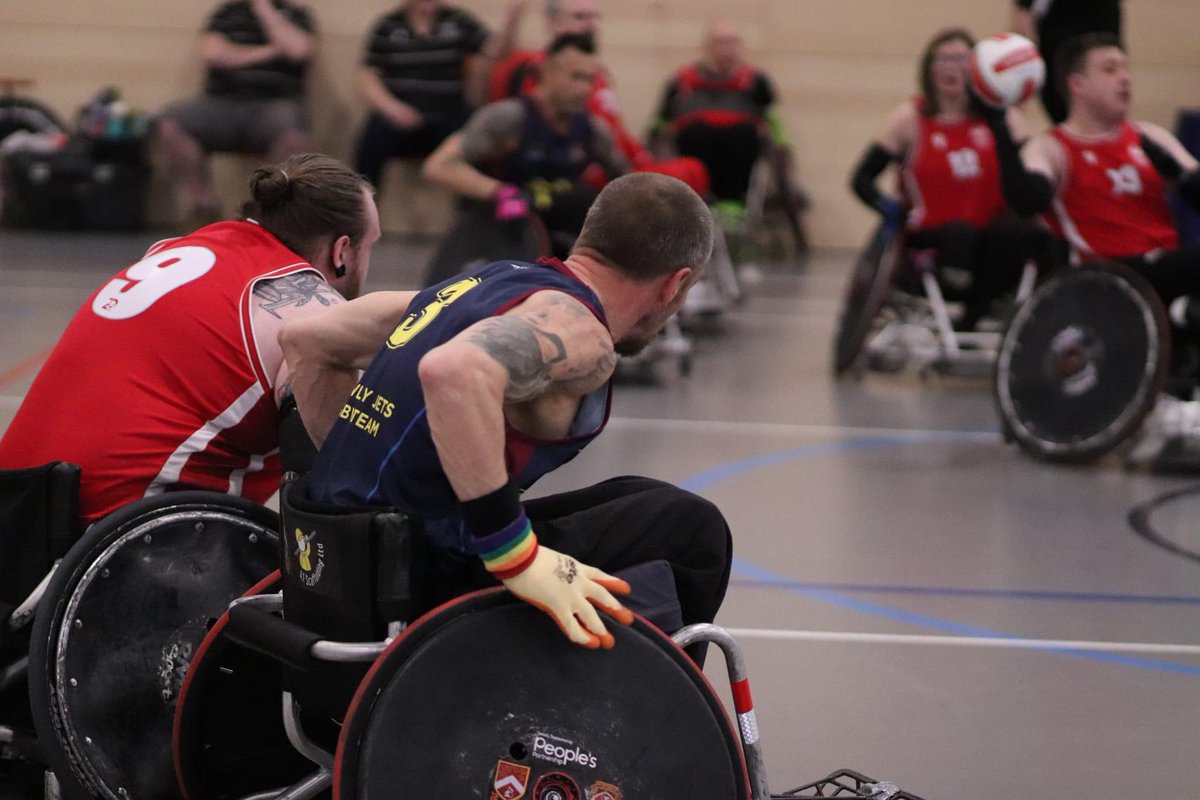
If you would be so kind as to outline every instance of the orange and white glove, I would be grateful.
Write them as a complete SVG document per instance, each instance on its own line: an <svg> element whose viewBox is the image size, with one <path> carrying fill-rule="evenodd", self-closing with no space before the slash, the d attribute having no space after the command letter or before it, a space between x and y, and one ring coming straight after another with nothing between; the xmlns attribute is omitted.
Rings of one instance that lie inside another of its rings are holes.
<svg viewBox="0 0 1200 800"><path fill-rule="evenodd" d="M465 524L472 534L472 549L481 559L485 567L513 594L549 615L571 641L590 649L611 648L615 642L595 609L600 608L621 624L630 625L634 615L612 595L627 595L631 591L628 583L580 562L568 555L540 546L519 500L519 490L511 483L485 496L463 502L461 507Z"/></svg>
<svg viewBox="0 0 1200 800"><path fill-rule="evenodd" d="M572 557L537 544L536 536L529 530L532 551L524 561L524 568L515 574L493 570L485 555L484 563L513 594L549 615L571 641L590 649L614 647L614 639L603 623L596 609L601 609L621 624L629 625L634 616L613 595L626 595L631 591L628 583L578 561Z"/></svg>

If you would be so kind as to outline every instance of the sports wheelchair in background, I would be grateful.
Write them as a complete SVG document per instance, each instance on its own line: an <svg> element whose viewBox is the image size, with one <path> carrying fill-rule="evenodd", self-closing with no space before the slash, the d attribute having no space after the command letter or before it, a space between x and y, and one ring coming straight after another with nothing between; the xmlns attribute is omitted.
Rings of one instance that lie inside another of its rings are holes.
<svg viewBox="0 0 1200 800"><path fill-rule="evenodd" d="M1089 462L1114 451L1123 451L1128 465L1140 467L1145 457L1137 452L1147 443L1154 449L1154 460L1144 462L1152 469L1167 471L1200 469L1200 453L1161 448L1166 440L1200 432L1200 419L1186 420L1195 386L1195 366L1182 357L1172 364L1172 328L1162 301L1146 279L1127 266L1112 262L1097 262L1058 273L1044 283L1014 315L1000 345L995 378L995 400L1005 437L1035 458L1060 462Z"/></svg>
<svg viewBox="0 0 1200 800"><path fill-rule="evenodd" d="M980 377L992 374L1002 330L955 331L946 294L933 249L910 249L902 232L880 223L856 261L847 284L834 341L833 370L836 377L871 371L894 373L914 366L922 376L932 371L944 374ZM1038 278L1038 268L1032 259L1025 264L1011 302L1019 307L1030 295Z"/></svg>

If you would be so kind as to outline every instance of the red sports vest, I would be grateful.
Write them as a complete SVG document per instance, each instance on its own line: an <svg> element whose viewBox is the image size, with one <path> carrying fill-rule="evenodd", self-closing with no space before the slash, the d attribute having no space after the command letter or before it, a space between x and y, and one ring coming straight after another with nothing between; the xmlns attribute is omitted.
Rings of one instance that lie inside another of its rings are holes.
<svg viewBox="0 0 1200 800"><path fill-rule="evenodd" d="M1066 165L1052 209L1044 215L1050 227L1071 245L1073 259L1078 261L1096 257L1111 258L1139 255L1157 249L1173 249L1179 247L1179 239L1165 191L1165 184L1140 147L1140 131L1131 123L1125 122L1114 136L1101 140L1086 140L1073 137L1059 126L1050 131L1066 152Z"/></svg>
<svg viewBox="0 0 1200 800"><path fill-rule="evenodd" d="M901 191L911 207L907 226L913 230L931 229L952 221L965 221L982 228L995 218L1005 207L1000 181L999 166L993 137L985 122L972 116L950 124L924 114L924 99L917 99L918 133L905 159L901 173Z"/></svg>
<svg viewBox="0 0 1200 800"><path fill-rule="evenodd" d="M0 444L0 468L19 468L61 459L82 466L81 517L87 524L137 499L176 487L210 489L265 502L279 486L278 417L272 386L275 375L266 375L253 333L249 299L256 282L314 268L254 222L224 222L152 246L144 259L115 275L80 308L39 373Z"/></svg>

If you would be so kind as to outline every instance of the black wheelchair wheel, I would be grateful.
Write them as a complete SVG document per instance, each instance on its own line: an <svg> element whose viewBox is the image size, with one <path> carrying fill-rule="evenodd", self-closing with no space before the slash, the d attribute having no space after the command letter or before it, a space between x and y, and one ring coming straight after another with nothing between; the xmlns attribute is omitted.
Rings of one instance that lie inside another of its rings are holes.
<svg viewBox="0 0 1200 800"><path fill-rule="evenodd" d="M532 213L524 219L507 222L496 221L492 204L471 202L463 204L458 221L445 236L428 265L424 285L431 286L478 265L504 259L531 261L554 253L548 232L540 219Z"/></svg>
<svg viewBox="0 0 1200 800"><path fill-rule="evenodd" d="M463 597L432 612L407 629L373 665L351 704L338 744L334 776L335 798L529 797L533 800L580 800L603 797L654 798L658 800L748 800L750 789L738 741L725 711L701 673L670 639L639 619L629 628L609 623L617 644L610 651L589 651L568 642L546 615L498 589Z"/></svg>
<svg viewBox="0 0 1200 800"><path fill-rule="evenodd" d="M233 642L225 633L229 613L225 613L217 620L197 650L181 688L172 733L175 769L181 795L188 800L232 800L290 786L312 773L316 767L296 751L287 738L281 715L282 669L276 660ZM278 570L247 591L246 596L276 592L282 584Z"/></svg>
<svg viewBox="0 0 1200 800"><path fill-rule="evenodd" d="M835 376L842 376L855 366L874 327L875 322L891 291L897 264L897 253L900 243L900 236L881 224L872 235L866 247L856 261L849 279L834 341L834 357L833 364Z"/></svg>
<svg viewBox="0 0 1200 800"><path fill-rule="evenodd" d="M1001 342L995 373L995 402L1004 428L1023 450L1040 459L1079 463L1097 458L1117 447L1136 430L1153 407L1166 378L1170 355L1169 329L1163 305L1146 280L1127 267L1107 263L1062 272L1046 282L1016 312Z"/></svg>
<svg viewBox="0 0 1200 800"><path fill-rule="evenodd" d="M272 511L242 498L206 491L185 491L139 500L94 524L64 557L48 586L33 627L29 665L30 697L39 738L47 760L72 795L77 781L89 796L125 800L177 795L171 751L171 725L180 686L192 656L210 624L237 597L278 565L278 516Z"/></svg>

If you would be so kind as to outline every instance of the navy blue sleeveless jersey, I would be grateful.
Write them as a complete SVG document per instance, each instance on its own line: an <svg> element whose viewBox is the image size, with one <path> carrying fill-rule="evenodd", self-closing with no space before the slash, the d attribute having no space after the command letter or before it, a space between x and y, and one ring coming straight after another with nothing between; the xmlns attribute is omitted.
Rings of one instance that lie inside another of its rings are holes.
<svg viewBox="0 0 1200 800"><path fill-rule="evenodd" d="M309 476L312 499L341 505L394 507L424 520L427 533L440 546L466 550L467 535L462 529L456 497L442 469L428 426L425 402L417 371L422 356L478 321L505 312L539 290L556 290L578 299L607 325L598 297L561 262L545 259L537 263L514 261L495 262L444 281L419 293L348 399L318 455ZM504 458L510 476L523 489L571 459L603 429L609 415L611 382L583 398L567 439L553 441L537 439L507 427Z"/></svg>
<svg viewBox="0 0 1200 800"><path fill-rule="evenodd" d="M554 129L546 122L536 101L526 96L519 99L525 106L526 116L517 151L505 158L496 177L504 182L525 186L536 179L551 183L563 179L572 184L577 183L593 157L593 129L590 115L586 112L575 115L564 133Z"/></svg>

